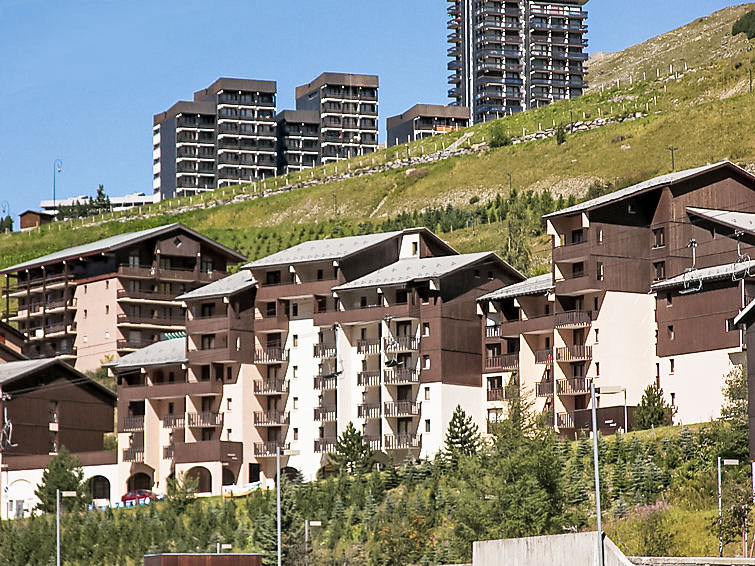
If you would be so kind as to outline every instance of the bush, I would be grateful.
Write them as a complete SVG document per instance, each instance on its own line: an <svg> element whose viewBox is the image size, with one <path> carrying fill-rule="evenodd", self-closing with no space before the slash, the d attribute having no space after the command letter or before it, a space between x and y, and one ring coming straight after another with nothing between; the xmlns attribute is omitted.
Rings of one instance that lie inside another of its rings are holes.
<svg viewBox="0 0 755 566"><path fill-rule="evenodd" d="M558 124L555 134L556 140L558 145L563 145L566 141L566 130L563 124Z"/></svg>
<svg viewBox="0 0 755 566"><path fill-rule="evenodd" d="M512 141L504 126L499 120L493 123L491 130L491 136L490 147L493 148L502 147L511 145Z"/></svg>
<svg viewBox="0 0 755 566"><path fill-rule="evenodd" d="M735 36L741 33L745 33L748 39L752 39L755 38L755 10L751 10L751 11L742 16L732 27L732 35Z"/></svg>
<svg viewBox="0 0 755 566"><path fill-rule="evenodd" d="M648 385L644 392L640 403L635 410L635 428L640 430L644 429L648 429L654 426L664 426L672 424L672 419L675 411L672 407L668 406L663 396L663 389L655 383Z"/></svg>

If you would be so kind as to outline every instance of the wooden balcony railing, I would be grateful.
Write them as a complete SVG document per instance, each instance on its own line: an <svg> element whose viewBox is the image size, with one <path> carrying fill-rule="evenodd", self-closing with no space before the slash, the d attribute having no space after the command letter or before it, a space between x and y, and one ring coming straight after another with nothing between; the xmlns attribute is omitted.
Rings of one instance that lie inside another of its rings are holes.
<svg viewBox="0 0 755 566"><path fill-rule="evenodd" d="M366 339L364 340L359 340L357 343L357 353L360 354L367 355L380 354L380 339Z"/></svg>
<svg viewBox="0 0 755 566"><path fill-rule="evenodd" d="M549 397L554 395L554 381L541 381L536 383L536 397Z"/></svg>
<svg viewBox="0 0 755 566"><path fill-rule="evenodd" d="M358 417L366 419L376 419L380 418L380 405L368 405L364 404L358 406Z"/></svg>
<svg viewBox="0 0 755 566"><path fill-rule="evenodd" d="M124 416L122 422L121 428L123 432L129 432L144 431L144 415L136 415L134 416Z"/></svg>
<svg viewBox="0 0 755 566"><path fill-rule="evenodd" d="M398 435L384 435L384 446L386 450L411 449L419 448L421 445L421 437L413 434L400 434Z"/></svg>
<svg viewBox="0 0 755 566"><path fill-rule="evenodd" d="M123 450L123 462L144 462L144 448L129 448Z"/></svg>
<svg viewBox="0 0 755 566"><path fill-rule="evenodd" d="M380 371L364 371L357 374L357 382L358 386L367 387L375 387L380 386Z"/></svg>
<svg viewBox="0 0 755 566"><path fill-rule="evenodd" d="M561 362L583 361L592 360L592 346L576 345L575 346L561 347L556 349L556 361Z"/></svg>
<svg viewBox="0 0 755 566"><path fill-rule="evenodd" d="M314 444L314 449L315 453L332 453L335 451L336 443L337 438L321 438L319 439L315 439Z"/></svg>
<svg viewBox="0 0 755 566"><path fill-rule="evenodd" d="M289 351L278 347L274 347L272 348L258 349L255 351L254 362L258 364L271 363L284 363L288 361L288 357Z"/></svg>
<svg viewBox="0 0 755 566"><path fill-rule="evenodd" d="M559 429L574 429L574 413L557 413L557 419L556 424Z"/></svg>
<svg viewBox="0 0 755 566"><path fill-rule="evenodd" d="M220 413L205 411L206 412L194 413L188 413L188 427L211 427L222 426L223 422L223 415Z"/></svg>
<svg viewBox="0 0 755 566"><path fill-rule="evenodd" d="M560 379L556 381L558 395L580 395L590 393L592 378L578 377L565 379Z"/></svg>
<svg viewBox="0 0 755 566"><path fill-rule="evenodd" d="M501 336L501 325L495 325L493 326L485 326L485 334L486 338L496 338Z"/></svg>
<svg viewBox="0 0 755 566"><path fill-rule="evenodd" d="M163 459L173 459L174 457L175 446L172 444L168 445L164 445L163 448Z"/></svg>
<svg viewBox="0 0 755 566"><path fill-rule="evenodd" d="M417 337L403 336L398 337L384 338L384 348L386 352L415 351L419 349L420 340Z"/></svg>
<svg viewBox="0 0 755 566"><path fill-rule="evenodd" d="M315 376L313 382L314 380L314 389L322 391L331 390L337 389L337 376Z"/></svg>
<svg viewBox="0 0 755 566"><path fill-rule="evenodd" d="M255 457L275 457L279 448L281 452L289 449L290 444L278 441L269 441L265 442L254 443L254 453Z"/></svg>
<svg viewBox="0 0 755 566"><path fill-rule="evenodd" d="M270 410L272 411L260 411L254 413L254 426L283 426L289 424L289 413L287 412Z"/></svg>
<svg viewBox="0 0 755 566"><path fill-rule="evenodd" d="M384 402L384 413L386 417L392 417L415 416L419 415L421 403L417 403L408 401L401 401L397 402Z"/></svg>
<svg viewBox="0 0 755 566"><path fill-rule="evenodd" d="M336 407L332 406L326 406L322 407L314 407L314 420L320 422L329 422L336 421L337 417L337 412Z"/></svg>
<svg viewBox="0 0 755 566"><path fill-rule="evenodd" d="M167 414L162 416L163 427L172 429L177 428L183 428L185 424L185 414Z"/></svg>
<svg viewBox="0 0 755 566"><path fill-rule="evenodd" d="M258 395L267 395L288 394L288 381L284 379L275 379L271 378L269 379L255 380L254 385L254 393Z"/></svg>
<svg viewBox="0 0 755 566"><path fill-rule="evenodd" d="M555 314L555 320L554 324L556 328L579 327L589 326L592 322L592 311L575 310Z"/></svg>
<svg viewBox="0 0 755 566"><path fill-rule="evenodd" d="M494 356L485 357L485 369L489 369L493 370L497 369L506 370L516 370L519 366L519 354L517 353Z"/></svg>
<svg viewBox="0 0 755 566"><path fill-rule="evenodd" d="M541 364L552 365L553 359L553 350L549 348L547 349L535 350L535 364Z"/></svg>
<svg viewBox="0 0 755 566"><path fill-rule="evenodd" d="M330 345L319 343L314 345L313 350L313 356L316 358L331 358L336 356L336 348L334 345Z"/></svg>
<svg viewBox="0 0 755 566"><path fill-rule="evenodd" d="M415 384L419 382L419 371L403 368L398 368L396 369L385 369L383 377L385 385Z"/></svg>
<svg viewBox="0 0 755 566"><path fill-rule="evenodd" d="M487 400L493 402L507 400L508 396L505 388L499 388L495 389L491 389L487 391Z"/></svg>

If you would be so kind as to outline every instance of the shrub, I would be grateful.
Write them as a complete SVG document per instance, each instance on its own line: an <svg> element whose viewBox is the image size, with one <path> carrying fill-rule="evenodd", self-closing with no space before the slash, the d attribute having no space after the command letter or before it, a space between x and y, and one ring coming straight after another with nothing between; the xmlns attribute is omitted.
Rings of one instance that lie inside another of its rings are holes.
<svg viewBox="0 0 755 566"><path fill-rule="evenodd" d="M491 130L491 136L490 147L493 148L502 147L510 145L512 141L504 126L499 120L493 123Z"/></svg>
<svg viewBox="0 0 755 566"><path fill-rule="evenodd" d="M566 141L566 130L563 124L558 124L555 134L556 140L558 145L563 145Z"/></svg>
<svg viewBox="0 0 755 566"><path fill-rule="evenodd" d="M755 10L751 10L740 18L732 27L732 35L734 36L744 32L749 40L755 38Z"/></svg>
<svg viewBox="0 0 755 566"><path fill-rule="evenodd" d="M640 403L635 410L635 429L648 429L654 426L661 426L670 425L675 412L673 408L668 405L663 397L663 389L655 383L648 385L644 392Z"/></svg>

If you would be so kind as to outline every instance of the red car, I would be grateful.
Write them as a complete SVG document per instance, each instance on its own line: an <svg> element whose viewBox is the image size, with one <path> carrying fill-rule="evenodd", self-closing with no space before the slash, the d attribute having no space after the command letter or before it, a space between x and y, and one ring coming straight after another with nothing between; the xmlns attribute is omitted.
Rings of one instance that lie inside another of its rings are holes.
<svg viewBox="0 0 755 566"><path fill-rule="evenodd" d="M121 502L133 501L146 498L156 499L157 495L150 491L141 489L137 490L130 491L122 497Z"/></svg>

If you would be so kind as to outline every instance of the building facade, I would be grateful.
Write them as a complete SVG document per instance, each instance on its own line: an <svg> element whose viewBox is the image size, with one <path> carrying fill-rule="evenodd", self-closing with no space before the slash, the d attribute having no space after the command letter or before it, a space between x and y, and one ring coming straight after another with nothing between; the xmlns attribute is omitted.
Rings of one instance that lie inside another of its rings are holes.
<svg viewBox="0 0 755 566"><path fill-rule="evenodd" d="M32 358L59 356L70 361L78 370L94 370L106 361L149 344L168 332L183 331L185 327L184 307L174 297L225 276L228 265L245 259L242 255L178 223L165 226L111 237L99 241L70 248L4 269L0 273L5 276L3 292L7 322L12 322L26 338L25 354Z"/></svg>
<svg viewBox="0 0 755 566"><path fill-rule="evenodd" d="M276 118L277 126L277 171L279 175L295 172L314 167L318 164L319 156L320 116L315 110L286 110L279 113Z"/></svg>
<svg viewBox="0 0 755 566"><path fill-rule="evenodd" d="M388 147L430 137L436 135L459 130L470 126L469 108L458 106L449 106L418 104L401 114L387 119L387 143Z"/></svg>
<svg viewBox="0 0 755 566"><path fill-rule="evenodd" d="M323 73L311 82L296 88L296 110L316 111L319 115L320 129L318 164L324 164L374 152L378 145L378 91L379 81L377 76L339 73Z"/></svg>
<svg viewBox="0 0 755 566"><path fill-rule="evenodd" d="M505 397L505 385L513 379L536 398L536 408L553 413L554 426L568 435L589 426L589 396L591 382L620 394L602 395L600 424L605 431L624 427L623 392L630 407L639 403L645 387L655 381L663 388L668 402L677 409L676 422L701 422L717 417L723 401L721 390L726 373L744 360L742 334L729 323L753 294L754 264L748 259L753 250L751 245L715 235L701 223L699 207L752 212L755 208L755 177L728 161L652 179L547 216L548 232L552 237L553 272L495 292L480 298L486 355L484 360L489 402L489 421L499 417L504 409L494 403Z"/></svg>
<svg viewBox="0 0 755 566"><path fill-rule="evenodd" d="M472 123L480 123L508 114L534 108L559 100L580 96L586 88L585 76L587 17L584 5L588 0L448 0L448 44L450 97L455 105L470 107Z"/></svg>
<svg viewBox="0 0 755 566"><path fill-rule="evenodd" d="M153 117L153 190L164 198L190 195L219 187L249 182L276 174L276 82L272 81L220 78L207 88L195 93L192 102L180 101L167 111Z"/></svg>

